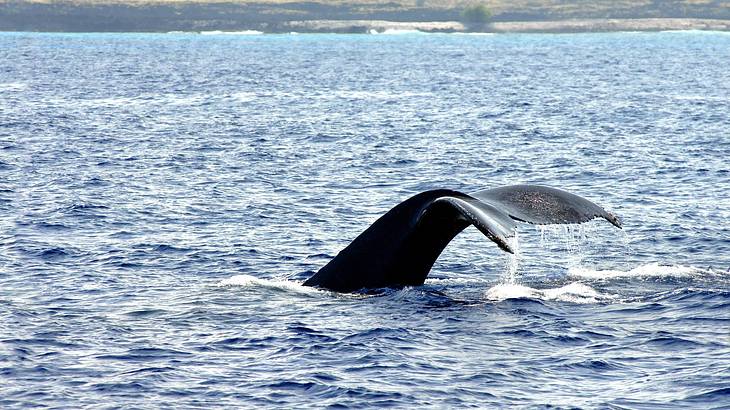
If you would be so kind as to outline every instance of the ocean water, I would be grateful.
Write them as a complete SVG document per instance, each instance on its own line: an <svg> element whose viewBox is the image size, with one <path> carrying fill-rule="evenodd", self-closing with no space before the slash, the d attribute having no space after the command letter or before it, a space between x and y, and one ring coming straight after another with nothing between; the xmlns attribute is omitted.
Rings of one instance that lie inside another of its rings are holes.
<svg viewBox="0 0 730 410"><path fill-rule="evenodd" d="M685 32L548 35L338 35L54 34L2 33L0 41L0 408L208 408L439 407L730 408L730 36L722 33ZM456 238L439 258L425 285L375 294L336 294L299 285L384 212L422 189L449 188L468 192L519 182L561 187L598 203L623 218L623 231L601 220L577 226L519 226L518 255L512 258L471 227Z"/></svg>

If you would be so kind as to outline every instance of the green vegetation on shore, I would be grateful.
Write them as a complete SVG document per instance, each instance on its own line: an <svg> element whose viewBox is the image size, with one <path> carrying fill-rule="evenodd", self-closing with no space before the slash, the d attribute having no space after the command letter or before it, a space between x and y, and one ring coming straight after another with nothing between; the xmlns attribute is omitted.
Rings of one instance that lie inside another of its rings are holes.
<svg viewBox="0 0 730 410"><path fill-rule="evenodd" d="M486 5L482 4L474 4L476 5L471 5L464 8L461 14L461 20L468 26L480 28L486 26L490 21L492 17L492 13Z"/></svg>

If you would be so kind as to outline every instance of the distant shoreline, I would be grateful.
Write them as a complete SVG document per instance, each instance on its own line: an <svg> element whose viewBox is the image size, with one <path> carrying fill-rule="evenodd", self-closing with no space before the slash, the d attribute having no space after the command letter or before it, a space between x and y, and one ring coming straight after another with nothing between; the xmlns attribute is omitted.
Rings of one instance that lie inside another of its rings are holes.
<svg viewBox="0 0 730 410"><path fill-rule="evenodd" d="M102 32L130 32L167 33L171 32L204 33L275 34L298 33L369 34L393 32L456 33L575 33L636 31L641 32L672 31L730 31L730 20L687 18L656 18L612 19L574 19L564 20L495 22L479 27L469 27L457 21L413 22L378 20L308 20L283 22L269 27L256 27L239 29L208 27L202 30L157 30L153 28L147 29L137 27L127 30L122 29L104 30L83 30L25 29L17 30L0 28L0 32L48 32L71 33Z"/></svg>
<svg viewBox="0 0 730 410"><path fill-rule="evenodd" d="M365 33L404 30L431 32L550 33L632 31L696 30L730 31L730 7L726 0L667 0L647 2L615 1L609 0L581 1L483 0L488 8L483 15L466 17L465 13L476 0L164 0L0 0L0 31L41 32L207 32L219 31L230 32L254 31L268 33L310 32L315 33ZM464 19L487 22L479 24L463 24Z"/></svg>
<svg viewBox="0 0 730 410"><path fill-rule="evenodd" d="M730 31L730 20L685 18L645 18L641 19L582 19L555 21L507 22L493 23L494 32L534 32L557 33L584 32L644 31L674 31L697 30L720 31Z"/></svg>
<svg viewBox="0 0 730 410"><path fill-rule="evenodd" d="M376 20L322 20L292 21L285 25L285 32L366 33L396 31L449 32L520 33L569 33L592 32L647 31L674 31L693 30L730 31L730 20L682 18L646 18L642 19L581 19L542 21L530 21L496 22L477 28L470 28L459 22L399 22Z"/></svg>

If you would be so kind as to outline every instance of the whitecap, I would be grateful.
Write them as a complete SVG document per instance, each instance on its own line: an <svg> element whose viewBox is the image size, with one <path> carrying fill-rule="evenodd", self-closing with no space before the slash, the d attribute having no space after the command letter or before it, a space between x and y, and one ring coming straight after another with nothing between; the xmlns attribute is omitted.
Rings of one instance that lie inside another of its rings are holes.
<svg viewBox="0 0 730 410"><path fill-rule="evenodd" d="M265 34L261 31L253 30L231 31L226 31L215 30L211 31L201 31L200 34L203 35L258 35Z"/></svg>
<svg viewBox="0 0 730 410"><path fill-rule="evenodd" d="M487 290L485 295L488 300L497 301L501 301L511 299L533 299L549 301L557 301L584 304L614 300L614 295L603 295L588 285L576 282L558 288L538 289L519 284L509 283L504 283L496 285Z"/></svg>
<svg viewBox="0 0 730 410"><path fill-rule="evenodd" d="M303 293L315 293L320 292L317 288L304 286L300 283L279 279L263 279L248 275L236 275L226 279L224 279L217 283L217 286L224 287L260 288L258 287L287 291L291 291Z"/></svg>
<svg viewBox="0 0 730 410"><path fill-rule="evenodd" d="M95 98L86 100L82 100L78 101L78 105L89 107L96 107L100 106L107 107L128 107L136 105L143 105L143 101L135 97L106 97L104 98Z"/></svg>
<svg viewBox="0 0 730 410"><path fill-rule="evenodd" d="M256 93L252 92L235 92L230 95L231 98L240 102L247 102L255 100L258 97Z"/></svg>
<svg viewBox="0 0 730 410"><path fill-rule="evenodd" d="M488 32L455 32L450 34L454 35L473 36L492 36L496 35L496 33Z"/></svg>
<svg viewBox="0 0 730 410"><path fill-rule="evenodd" d="M163 105L184 106L191 105L200 105L212 96L205 94L194 94L190 95L174 94L145 94L135 96L95 98L91 99L78 101L79 105L87 107L125 107Z"/></svg>
<svg viewBox="0 0 730 410"><path fill-rule="evenodd" d="M584 267L572 267L568 269L568 276L576 278L597 279L623 278L640 277L690 277L710 273L709 271L690 266L672 265L662 265L655 262L653 263L645 264L626 271L618 270L600 270Z"/></svg>
<svg viewBox="0 0 730 410"><path fill-rule="evenodd" d="M492 287L486 291L486 298L490 300L501 301L501 300L523 298L537 298L537 289L531 288L520 284L510 283L502 283Z"/></svg>
<svg viewBox="0 0 730 410"><path fill-rule="evenodd" d="M157 101L153 101L156 103L162 103L168 105L180 106L191 105L196 105L200 104L206 100L209 96L205 94L184 95L168 94L164 94L166 95L161 95Z"/></svg>
<svg viewBox="0 0 730 410"><path fill-rule="evenodd" d="M25 90L28 86L27 84L23 83L13 82L9 82L11 83L0 83L0 91L20 91Z"/></svg>
<svg viewBox="0 0 730 410"><path fill-rule="evenodd" d="M332 93L323 97L331 97L347 99L368 100L403 99L413 97L424 97L431 96L431 93L415 92L395 92L388 90L362 91L363 90L337 90Z"/></svg>
<svg viewBox="0 0 730 410"><path fill-rule="evenodd" d="M465 277L452 277L448 278L427 278L424 283L428 285L441 286L453 286L458 285L462 286L483 284L487 282L487 280L476 277L469 278Z"/></svg>
<svg viewBox="0 0 730 410"><path fill-rule="evenodd" d="M692 35L730 35L730 32L725 31L721 30L711 29L690 29L686 30L680 29L675 30L660 30L661 33L673 34Z"/></svg>

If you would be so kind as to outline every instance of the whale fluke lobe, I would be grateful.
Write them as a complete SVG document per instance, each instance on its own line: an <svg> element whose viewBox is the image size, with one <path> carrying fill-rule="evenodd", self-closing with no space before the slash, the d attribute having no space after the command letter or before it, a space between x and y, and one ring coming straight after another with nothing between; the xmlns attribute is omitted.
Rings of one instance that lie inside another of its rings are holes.
<svg viewBox="0 0 730 410"><path fill-rule="evenodd" d="M307 286L315 286L339 292L350 292L365 289L422 285L435 261L451 240L466 227L473 225L506 252L514 252L508 240L515 235L516 221L537 224L569 224L586 222L597 217L603 218L617 227L622 228L618 218L592 202L573 194L554 188L530 185L515 185L479 191L471 195L451 190L441 189L422 192L397 205L377 220L313 276L303 283Z"/></svg>
<svg viewBox="0 0 730 410"><path fill-rule="evenodd" d="M590 201L574 194L555 188L533 185L514 185L484 190L471 194L474 198L493 205L514 219L518 221L541 225L548 224L570 224L587 222L595 218L603 218L620 229L622 225L616 216Z"/></svg>

